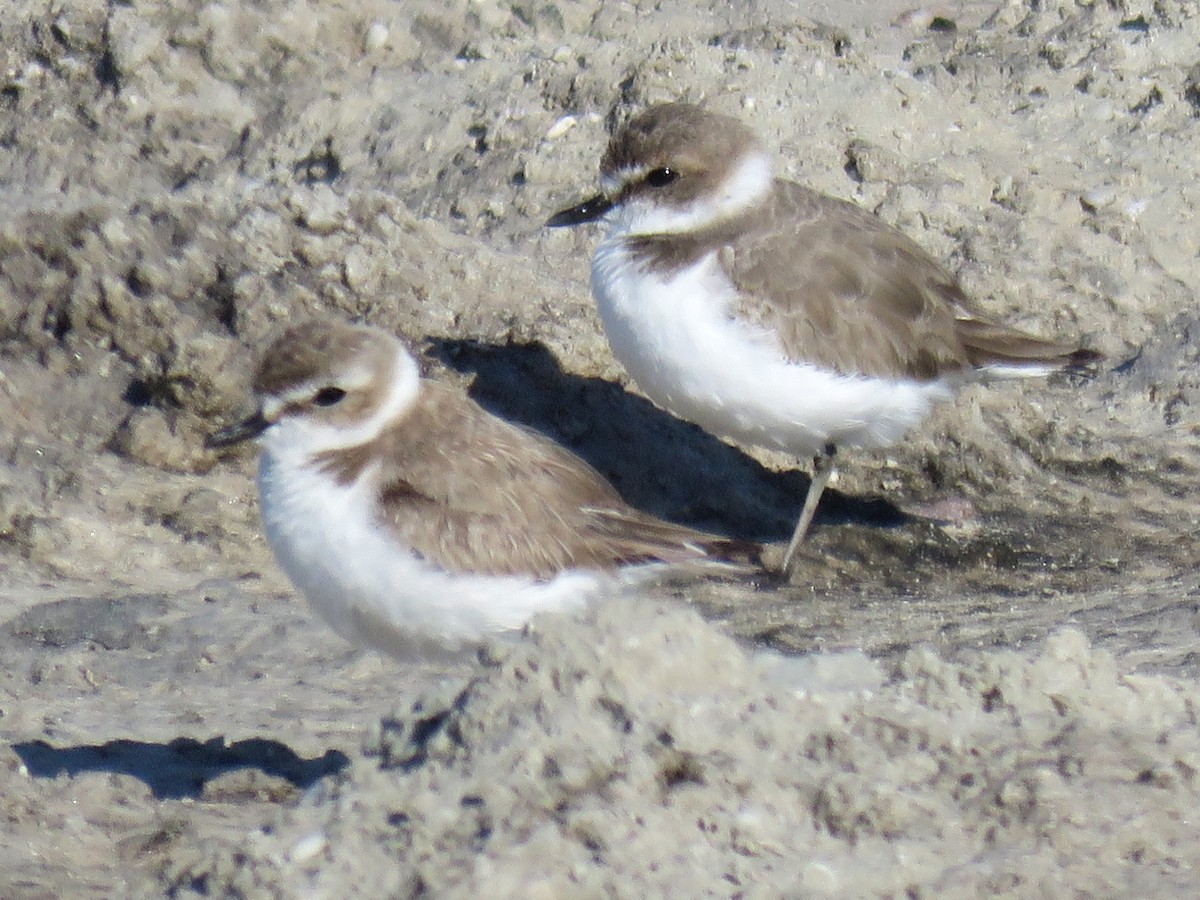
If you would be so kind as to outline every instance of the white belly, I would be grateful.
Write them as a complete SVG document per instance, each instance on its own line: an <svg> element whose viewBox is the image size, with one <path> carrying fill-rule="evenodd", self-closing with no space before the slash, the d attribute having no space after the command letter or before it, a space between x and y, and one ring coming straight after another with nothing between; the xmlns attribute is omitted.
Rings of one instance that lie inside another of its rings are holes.
<svg viewBox="0 0 1200 900"><path fill-rule="evenodd" d="M640 388L658 405L718 436L799 455L813 455L830 443L843 447L877 447L892 443L928 414L933 404L952 395L951 386L943 381L923 382L840 375L813 365L787 361L771 336L730 317L734 291L712 256L666 280L642 273L629 259L619 238L606 238L597 249L592 268L592 287L611 348Z"/></svg>
<svg viewBox="0 0 1200 900"><path fill-rule="evenodd" d="M365 476L354 485L342 486L298 460L263 449L259 474L261 509L267 538L282 568L320 616L347 640L399 657L439 655L459 652L488 635L520 628L538 611L578 607L614 581L595 572L573 571L539 583L532 578L453 575L431 565L414 552L395 543L373 520L373 487Z"/></svg>

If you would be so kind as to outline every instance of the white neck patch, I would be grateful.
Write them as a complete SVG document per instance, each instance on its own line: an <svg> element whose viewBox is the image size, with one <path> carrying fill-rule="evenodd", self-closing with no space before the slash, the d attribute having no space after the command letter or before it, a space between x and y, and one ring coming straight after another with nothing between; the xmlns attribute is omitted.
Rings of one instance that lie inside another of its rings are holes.
<svg viewBox="0 0 1200 900"><path fill-rule="evenodd" d="M279 457L301 457L306 459L316 454L359 446L375 439L410 408L419 394L420 376L416 360L404 349L400 349L389 377L389 387L378 407L366 418L357 423L336 425L316 420L308 416L286 416L265 431L260 441L265 450ZM268 417L285 402L279 398L264 398L263 411ZM302 396L311 396L311 390Z"/></svg>
<svg viewBox="0 0 1200 900"><path fill-rule="evenodd" d="M620 204L606 215L605 220L609 226L609 236L685 233L703 228L742 212L766 196L773 184L773 166L770 158L765 152L757 151L742 159L715 191L679 208L655 202L652 196L636 196ZM606 189L613 180L626 184L646 175L643 170L625 170L615 179L605 179Z"/></svg>

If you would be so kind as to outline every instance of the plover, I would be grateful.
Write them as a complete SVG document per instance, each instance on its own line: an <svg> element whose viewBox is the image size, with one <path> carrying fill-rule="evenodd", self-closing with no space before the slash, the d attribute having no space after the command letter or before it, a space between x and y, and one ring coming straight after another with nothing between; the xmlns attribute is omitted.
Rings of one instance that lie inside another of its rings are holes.
<svg viewBox="0 0 1200 900"><path fill-rule="evenodd" d="M257 437L261 447L258 482L263 523L270 546L290 579L334 630L351 641L398 656L455 654L491 634L521 628L536 611L572 608L667 568L730 564L750 565L759 548L748 542L727 540L662 521L628 506L606 480L582 460L544 436L494 416L451 387L420 376L417 361L404 342L376 328L315 320L289 328L266 349L252 383L258 406L253 415L210 436L208 445L216 449Z"/></svg>
<svg viewBox="0 0 1200 900"><path fill-rule="evenodd" d="M772 159L752 131L738 120L680 102L647 108L614 134L601 161L602 193L552 216L546 224L555 228L602 220L608 227L592 261L591 286L612 351L640 388L659 406L724 438L814 458L814 474L782 566L790 574L832 470L837 448L875 448L893 443L963 384L992 377L1036 375L1083 368L1100 358L1097 353L1011 328L977 311L952 274L903 234L860 207L773 176Z"/></svg>

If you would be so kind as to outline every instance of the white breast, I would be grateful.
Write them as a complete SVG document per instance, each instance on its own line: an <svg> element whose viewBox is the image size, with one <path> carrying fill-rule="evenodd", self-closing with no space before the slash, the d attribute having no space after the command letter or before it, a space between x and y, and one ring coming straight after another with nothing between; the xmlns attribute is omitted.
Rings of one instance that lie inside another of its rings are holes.
<svg viewBox="0 0 1200 900"><path fill-rule="evenodd" d="M340 485L287 449L285 440L263 448L259 477L262 516L267 537L282 568L320 616L345 639L397 656L443 654L469 647L488 634L521 628L537 611L575 608L613 584L613 580L589 571L567 572L544 583L528 578L451 575L430 564L408 548L399 545L376 523L374 509L375 491L369 473L350 486Z"/></svg>
<svg viewBox="0 0 1200 900"><path fill-rule="evenodd" d="M712 255L667 279L639 270L619 234L607 237L598 248L592 265L592 288L612 350L642 390L659 405L721 437L801 455L815 454L829 442L841 447L874 447L890 444L927 415L934 403L949 397L953 387L945 381L923 382L840 375L810 364L787 361L771 334L731 318L735 290Z"/></svg>

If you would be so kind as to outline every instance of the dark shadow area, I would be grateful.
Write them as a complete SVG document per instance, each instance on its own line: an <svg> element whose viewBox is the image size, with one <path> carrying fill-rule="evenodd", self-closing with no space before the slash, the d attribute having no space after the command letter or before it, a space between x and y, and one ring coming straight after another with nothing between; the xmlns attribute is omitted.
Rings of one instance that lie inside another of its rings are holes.
<svg viewBox="0 0 1200 900"><path fill-rule="evenodd" d="M130 775L144 782L158 799L199 798L207 782L232 770L253 768L283 779L303 790L325 776L339 772L349 764L349 758L338 750L329 750L322 757L306 760L278 741L256 738L239 741L227 745L221 736L203 742L188 738L178 738L164 744L132 740L113 740L101 745L85 745L56 748L41 740L14 744L13 748L32 776L43 778L98 772Z"/></svg>
<svg viewBox="0 0 1200 900"><path fill-rule="evenodd" d="M565 372L551 352L539 342L503 345L472 340L431 338L428 354L453 370L477 375L468 393L492 413L540 432L569 448L610 479L630 504L663 518L732 537L770 541L788 540L809 483L804 461L797 461L798 469L779 473L766 468L748 455L611 382ZM879 527L896 527L909 519L896 505L883 498L855 498L829 489L821 500L817 524L859 523Z"/></svg>
<svg viewBox="0 0 1200 900"><path fill-rule="evenodd" d="M0 626L0 634L10 635L24 644L59 649L88 644L110 651L120 651L134 649L156 652L162 645L165 633L157 624L168 608L166 598L153 594L134 594L126 596L70 597L33 606Z"/></svg>

